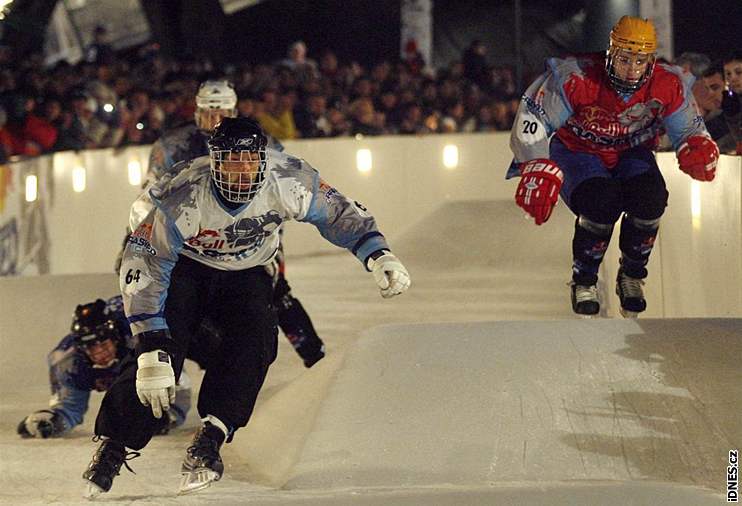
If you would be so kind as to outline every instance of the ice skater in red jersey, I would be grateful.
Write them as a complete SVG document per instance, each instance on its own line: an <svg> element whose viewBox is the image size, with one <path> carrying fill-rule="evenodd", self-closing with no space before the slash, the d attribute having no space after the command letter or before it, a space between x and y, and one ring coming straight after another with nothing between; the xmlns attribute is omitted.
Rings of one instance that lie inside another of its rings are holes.
<svg viewBox="0 0 742 506"><path fill-rule="evenodd" d="M675 149L680 169L698 181L713 181L719 153L700 116L691 91L693 77L678 67L656 62L657 38L652 21L624 15L613 27L607 52L578 58L548 59L546 71L525 91L512 130L510 143L514 158L507 177L521 176L514 200L540 225L548 220L559 196L576 215L573 245L572 308L578 315L589 316L600 312L600 303L597 290L598 270L613 233L614 224L621 218L619 241L621 256L617 277L617 291L623 316L635 316L647 308L642 286L647 275L647 265L669 195L653 153L661 133L667 132Z"/></svg>

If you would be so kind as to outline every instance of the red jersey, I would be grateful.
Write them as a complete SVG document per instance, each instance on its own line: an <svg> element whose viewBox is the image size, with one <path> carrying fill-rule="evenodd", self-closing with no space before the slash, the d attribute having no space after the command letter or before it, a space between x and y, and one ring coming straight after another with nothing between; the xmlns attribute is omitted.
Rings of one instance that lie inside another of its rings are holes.
<svg viewBox="0 0 742 506"><path fill-rule="evenodd" d="M549 158L549 140L554 134L572 151L590 153L599 156L607 168L615 166L622 151L640 145L651 149L656 148L659 136L666 131L676 149L691 135L709 136L691 93L693 77L677 67L662 63L656 64L652 74L639 90L629 95L621 95L613 89L606 76L604 56L595 54L580 58L552 59L548 61L548 70L531 85L523 96L511 135L511 147L515 155L515 164L536 158ZM512 167L507 176L517 175L517 168Z"/></svg>

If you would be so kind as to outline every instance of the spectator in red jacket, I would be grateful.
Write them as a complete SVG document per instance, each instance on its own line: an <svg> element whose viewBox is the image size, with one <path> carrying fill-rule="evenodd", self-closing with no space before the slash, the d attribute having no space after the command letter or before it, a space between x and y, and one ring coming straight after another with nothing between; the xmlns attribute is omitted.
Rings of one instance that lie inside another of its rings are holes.
<svg viewBox="0 0 742 506"><path fill-rule="evenodd" d="M33 114L34 106L34 99L28 94L21 91L15 91L4 94L0 101L6 112L6 123L0 131L0 139L9 156L15 155L36 156L51 149L55 144L57 137L57 130L49 123Z"/></svg>

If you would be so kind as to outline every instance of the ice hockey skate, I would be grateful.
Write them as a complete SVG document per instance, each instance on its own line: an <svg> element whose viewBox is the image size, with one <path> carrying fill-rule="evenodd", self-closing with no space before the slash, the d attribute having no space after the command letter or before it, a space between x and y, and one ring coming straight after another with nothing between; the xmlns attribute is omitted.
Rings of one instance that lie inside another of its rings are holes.
<svg viewBox="0 0 742 506"><path fill-rule="evenodd" d="M570 283L571 291L571 299L573 311L580 317L587 319L595 317L600 312L600 306L597 289L597 285L580 285L573 282Z"/></svg>
<svg viewBox="0 0 742 506"><path fill-rule="evenodd" d="M83 478L85 481L85 489L83 493L85 498L92 499L103 493L110 491L113 480L120 472L122 464L131 472L134 471L126 464L126 460L130 460L139 456L140 452L127 452L123 444L117 441L109 439L103 439L100 445L87 469L83 474Z"/></svg>
<svg viewBox="0 0 742 506"><path fill-rule="evenodd" d="M620 314L626 318L637 318L638 314L646 310L646 300L645 300L642 287L644 283L643 279L632 278L624 273L622 268L619 268L616 281L616 293L619 297L620 301Z"/></svg>
<svg viewBox="0 0 742 506"><path fill-rule="evenodd" d="M195 434L192 444L188 447L186 455L181 468L182 477L178 494L187 494L202 490L210 486L212 482L218 481L222 475L224 467L218 451L225 438L224 431L207 421Z"/></svg>

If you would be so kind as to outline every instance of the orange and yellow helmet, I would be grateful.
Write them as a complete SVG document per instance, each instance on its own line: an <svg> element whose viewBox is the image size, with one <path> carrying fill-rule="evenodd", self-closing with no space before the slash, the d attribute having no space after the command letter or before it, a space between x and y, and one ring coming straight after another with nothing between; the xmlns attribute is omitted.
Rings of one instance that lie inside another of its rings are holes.
<svg viewBox="0 0 742 506"><path fill-rule="evenodd" d="M610 40L608 49L606 53L606 68L610 82L619 93L631 93L640 88L652 74L656 57L657 45L657 37L654 25L650 20L629 16L623 16L614 26L610 34ZM620 78L617 74L615 68L616 58L620 55L628 55L632 57L638 55L646 57L648 63L645 72L635 80Z"/></svg>

